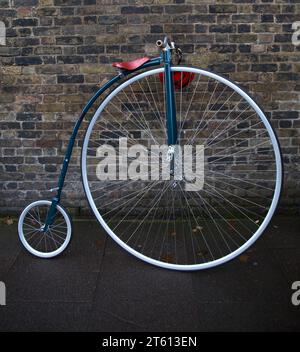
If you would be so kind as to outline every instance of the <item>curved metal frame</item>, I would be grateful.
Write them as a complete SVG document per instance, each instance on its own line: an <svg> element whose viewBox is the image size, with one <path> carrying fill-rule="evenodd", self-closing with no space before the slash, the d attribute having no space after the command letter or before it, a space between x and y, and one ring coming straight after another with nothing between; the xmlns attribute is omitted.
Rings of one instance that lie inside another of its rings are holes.
<svg viewBox="0 0 300 352"><path fill-rule="evenodd" d="M68 168L74 145L74 143L81 125L84 118L95 102L100 96L116 83L125 77L140 70L150 67L154 66L159 65L165 60L165 56L170 58L170 48L163 52L165 53L169 53L167 56L165 54L159 57L154 58L150 60L138 68L134 70L126 71L128 70L122 70L115 76L100 88L90 99L84 108L73 129L69 142L65 155L58 183L56 188L52 189L53 191L57 191L56 195L52 198L51 205L48 212L45 224L43 231L45 232L52 223L54 219L56 212L56 207L60 202L62 189L63 189L65 178ZM170 72L170 65L169 64L168 68Z"/></svg>

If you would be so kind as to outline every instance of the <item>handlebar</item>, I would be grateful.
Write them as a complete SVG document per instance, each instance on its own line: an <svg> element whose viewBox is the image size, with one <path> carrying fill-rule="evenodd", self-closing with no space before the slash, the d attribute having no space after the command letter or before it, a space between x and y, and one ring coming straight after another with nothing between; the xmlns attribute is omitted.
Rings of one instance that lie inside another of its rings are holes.
<svg viewBox="0 0 300 352"><path fill-rule="evenodd" d="M181 64L180 63L182 59L182 52L180 48L176 46L174 42L170 41L170 39L166 36L165 36L164 40L158 40L156 41L156 45L159 49L164 50L174 50L178 60L177 64Z"/></svg>
<svg viewBox="0 0 300 352"><path fill-rule="evenodd" d="M162 49L167 48L171 49L175 49L175 43L170 41L170 39L166 36L165 35L164 40L157 40L156 45L158 47Z"/></svg>

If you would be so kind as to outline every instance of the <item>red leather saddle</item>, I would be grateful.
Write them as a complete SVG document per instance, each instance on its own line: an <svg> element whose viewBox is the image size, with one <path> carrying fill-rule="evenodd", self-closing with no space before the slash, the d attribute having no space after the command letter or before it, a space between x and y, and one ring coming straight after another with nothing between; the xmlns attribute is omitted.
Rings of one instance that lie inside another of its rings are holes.
<svg viewBox="0 0 300 352"><path fill-rule="evenodd" d="M131 61L123 62L114 62L112 65L112 66L129 71L134 70L138 68L144 64L144 63L148 62L151 58L146 56L146 57L139 58Z"/></svg>

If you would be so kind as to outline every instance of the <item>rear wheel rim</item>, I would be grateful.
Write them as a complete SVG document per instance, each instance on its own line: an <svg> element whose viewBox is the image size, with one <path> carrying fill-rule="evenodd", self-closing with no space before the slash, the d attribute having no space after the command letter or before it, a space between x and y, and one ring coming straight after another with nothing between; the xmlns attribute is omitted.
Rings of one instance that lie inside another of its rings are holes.
<svg viewBox="0 0 300 352"><path fill-rule="evenodd" d="M188 112L183 113L183 98L184 94L194 97L198 95L197 87L208 86L201 91L200 97L208 101L207 105L200 106L199 110L202 110L202 115L197 119L198 123L205 122L208 127L210 123L214 123L214 132L205 137L207 142L204 149L209 153L209 146L215 146L211 155L206 155L206 162L215 165L225 159L223 143L243 134L243 128L232 133L233 127L239 123L250 122L250 132L255 131L255 138L249 138L249 146L243 146L244 139L238 140L231 149L238 148L233 158L232 164L238 169L248 164L250 159L245 164L235 156L244 156L247 150L256 149L256 156L268 155L269 150L263 149L267 144L262 138L269 139L269 146L272 150L272 164L275 169L272 174L275 179L272 191L272 199L265 205L266 210L263 217L257 218L257 214L253 214L247 209L241 208L239 192L233 197L234 201L226 202L226 197L230 198L227 190L233 181L242 183L240 174L234 174L233 178L228 178L228 174L208 168L204 171L206 183L201 196L197 193L186 192L180 197L176 198L170 184L161 184L161 189L169 198L169 204L176 201L177 205L184 201L188 204L194 202L200 204L207 218L210 218L208 223L203 216L202 222L197 221L198 217L192 210L182 205L181 218L188 219L191 234L198 235L201 239L192 237L188 239L183 233L180 246L183 246L186 240L190 240L190 252L194 254L193 262L178 262L178 258L174 259L174 253L170 256L167 251L162 249L159 257L148 251L146 256L142 251L144 244L138 244L138 231L132 231L136 237L136 245L129 244L119 236L117 232L107 220L107 216L99 211L94 191L90 185L92 183L89 179L89 158L87 151L92 149L91 142L90 138L106 109L110 106L115 107L116 101L120 101L118 93L124 91L123 97L127 97L129 104L126 108L136 105L142 112L141 103L152 105L150 109L155 117L158 103L163 107L163 90L160 95L152 91L147 98L139 101L137 94L133 94L131 100L128 98L129 92L139 85L144 93L151 77L155 77L164 70L160 69L148 71L130 79L119 86L102 103L95 114L87 130L82 152L82 172L84 188L90 205L97 218L109 235L125 249L139 258L152 264L167 268L181 270L194 270L207 268L224 263L245 251L261 234L265 229L273 215L277 205L280 193L282 180L282 167L279 146L274 131L264 114L258 106L246 93L233 83L224 78L210 72L190 67L173 67L172 71L194 73L196 76L190 86L179 90L175 93L177 112L179 112L179 137L183 144L194 144L202 138L199 126L197 136L194 132L186 137L183 132L190 132L184 125L189 123L191 107L194 103L186 103ZM241 227L248 227L239 220L237 220L232 216L237 211L250 221L253 228L251 235L243 236L243 241L236 244L236 249L232 249L234 243L241 234ZM177 242L177 251L180 247L176 237L181 227L173 221L169 221L164 240L166 244L174 241L173 252ZM240 100L235 100L236 106L231 112L230 118L223 118L226 123L220 124L225 104L229 105L227 97L234 99L241 98ZM140 115L141 119L134 119L134 125L144 127L149 138L153 141L161 137L157 135L151 137L148 128L150 123L145 116ZM240 184L236 189L243 187L248 188L248 195L252 192L250 188L256 185L258 192L267 188L261 180L254 185L253 180L248 178L246 182ZM264 170L267 176L269 169L262 169L271 161L264 157L256 162L256 172L259 176ZM124 183L116 180L114 186L108 183L99 190L103 193L115 191L119 188L123 188ZM216 255L217 251L206 242L214 241L217 246L213 231L217 237L217 241L223 240L223 247L229 246L228 253L223 248L219 248L220 256ZM230 211L226 208L214 209L207 200L213 197L219 202L225 202ZM220 214L220 210L233 218L229 221L227 217L219 223L215 220ZM157 124L166 136L163 117L157 117ZM224 124L231 130L225 137L222 131ZM172 210L168 210L165 218L173 219ZM255 114L254 118L243 104L247 104ZM249 172L254 173L255 169L249 170L243 169L242 176ZM216 179L222 185L223 189L216 189ZM255 202L249 198L247 206L255 206ZM124 132L124 128L119 124L119 132ZM132 190L132 197L140 194ZM106 130L109 125L109 121L106 116ZM224 225L228 226L228 231L223 230ZM114 122L116 128L115 117L110 123ZM146 236L148 242L149 238L149 232ZM115 134L110 135L114 140ZM258 148L262 148L261 155ZM162 231L158 227L156 231ZM234 232L235 236L228 232ZM176 240L171 239L174 235ZM178 184L181 190L182 185ZM235 118L231 116L235 113ZM96 149L97 145L92 145ZM152 187L160 185L158 183ZM153 227L150 231L155 231ZM123 201L124 206L127 203ZM214 225L214 231L211 230ZM174 229L170 230L173 225Z"/></svg>
<svg viewBox="0 0 300 352"><path fill-rule="evenodd" d="M50 258L58 255L64 251L70 242L72 229L70 220L67 214L63 208L57 205L57 211L53 222L49 227L49 229L45 232L42 231L46 219L47 213L51 205L50 201L42 201L33 202L24 209L19 219L18 229L21 242L30 253L36 256L44 258Z"/></svg>

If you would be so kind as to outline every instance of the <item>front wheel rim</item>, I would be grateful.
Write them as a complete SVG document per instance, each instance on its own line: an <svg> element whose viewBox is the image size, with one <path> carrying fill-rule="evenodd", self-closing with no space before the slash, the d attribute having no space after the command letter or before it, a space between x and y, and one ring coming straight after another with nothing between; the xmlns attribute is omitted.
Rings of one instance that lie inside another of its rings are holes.
<svg viewBox="0 0 300 352"><path fill-rule="evenodd" d="M107 224L99 212L91 194L86 168L87 164L87 152L89 140L95 123L106 105L109 101L124 88L133 83L139 79L152 75L156 75L164 71L162 68L148 71L130 79L122 84L113 92L108 96L100 106L94 116L87 130L82 152L82 172L84 188L90 205L98 220L110 236L126 250L137 257L149 263L166 268L180 270L197 270L212 267L226 262L236 257L250 247L263 232L272 218L276 208L280 194L282 181L282 168L280 151L276 136L269 122L262 111L254 101L240 88L233 83L222 77L210 72L190 67L172 67L173 71L181 72L183 71L197 74L214 79L224 84L229 87L245 99L257 114L266 128L270 138L274 151L276 166L276 184L274 190L274 194L268 211L264 219L255 233L242 245L237 249L229 254L215 260L204 263L194 264L173 264L154 259L144 255L122 241L112 230Z"/></svg>

